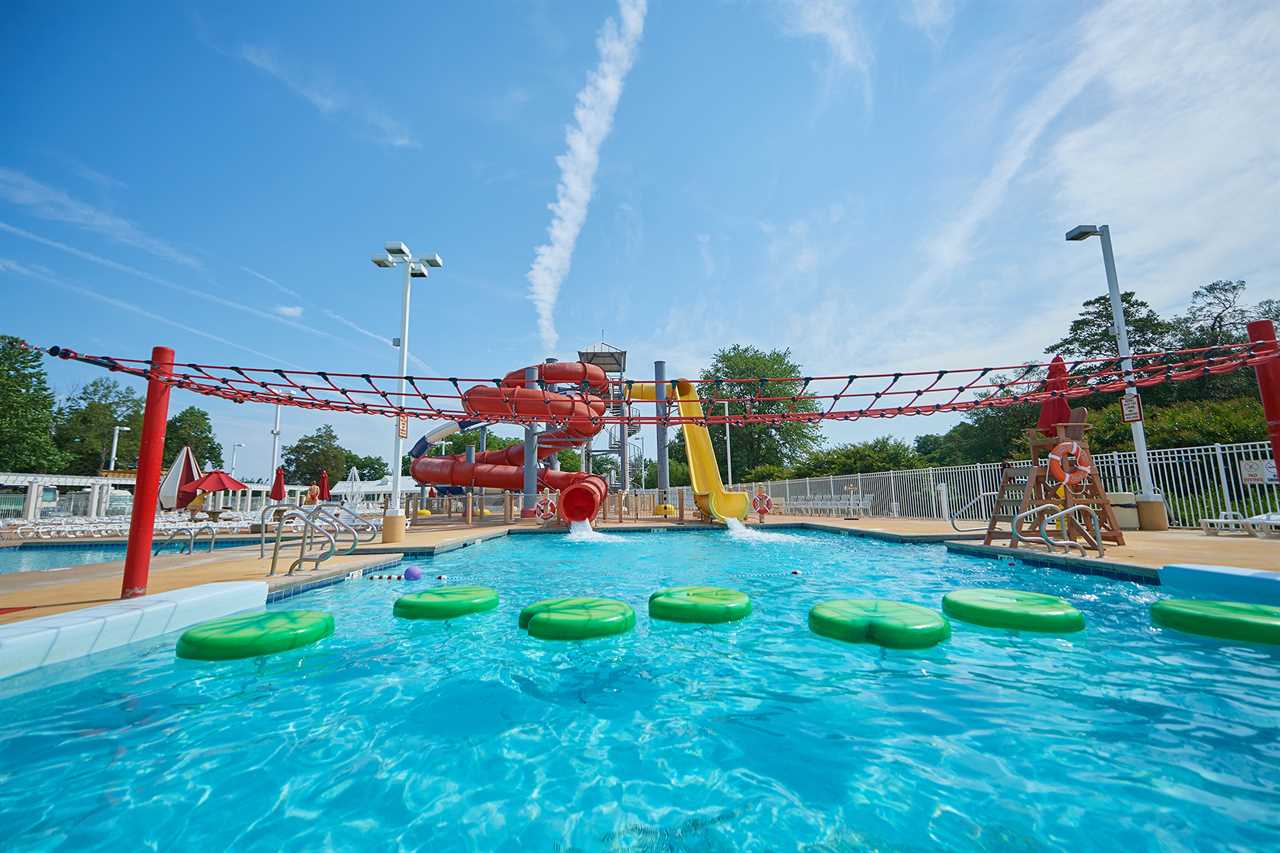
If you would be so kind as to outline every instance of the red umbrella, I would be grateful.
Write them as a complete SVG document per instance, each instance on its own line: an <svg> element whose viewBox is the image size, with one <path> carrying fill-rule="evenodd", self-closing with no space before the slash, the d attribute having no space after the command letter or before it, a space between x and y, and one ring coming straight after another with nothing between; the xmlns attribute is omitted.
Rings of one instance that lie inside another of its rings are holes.
<svg viewBox="0 0 1280 853"><path fill-rule="evenodd" d="M319 485L319 499L323 501L327 501L331 499L329 476L327 470L322 470Z"/></svg>
<svg viewBox="0 0 1280 853"><path fill-rule="evenodd" d="M248 489L246 485L219 470L214 470L196 480L181 487L180 492L184 494L188 493L195 494L201 492L214 492L228 490L238 491Z"/></svg>
<svg viewBox="0 0 1280 853"><path fill-rule="evenodd" d="M282 467L277 467L272 486L269 495L272 500L276 502L284 501L286 497L285 480L284 472Z"/></svg>
<svg viewBox="0 0 1280 853"><path fill-rule="evenodd" d="M1057 424L1070 422L1070 404L1062 393L1068 389L1068 372L1061 356L1055 356L1048 368L1048 374L1043 391L1060 393L1043 400L1036 428L1047 437L1055 437Z"/></svg>

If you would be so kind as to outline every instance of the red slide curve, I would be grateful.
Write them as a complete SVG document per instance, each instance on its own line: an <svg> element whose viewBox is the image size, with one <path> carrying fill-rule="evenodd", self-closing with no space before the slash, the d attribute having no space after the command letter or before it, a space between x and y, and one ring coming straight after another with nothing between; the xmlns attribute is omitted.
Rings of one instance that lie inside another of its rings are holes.
<svg viewBox="0 0 1280 853"><path fill-rule="evenodd" d="M525 368L509 372L497 386L475 386L462 394L462 403L469 416L479 420L515 416L564 425L562 430L538 435L538 460L592 438L604 427L600 419L606 408L602 395L608 393L607 377L601 367L581 362L552 362L534 365L538 379L547 385L572 384L582 389L574 395L525 386ZM467 463L464 455L416 458L411 467L411 474L417 483L504 489L516 492L523 491L524 446L518 445L506 449L476 453L474 463ZM559 512L567 521L582 521L594 518L607 493L606 480L594 474L555 471L545 467L538 470L538 487L559 490L560 494Z"/></svg>

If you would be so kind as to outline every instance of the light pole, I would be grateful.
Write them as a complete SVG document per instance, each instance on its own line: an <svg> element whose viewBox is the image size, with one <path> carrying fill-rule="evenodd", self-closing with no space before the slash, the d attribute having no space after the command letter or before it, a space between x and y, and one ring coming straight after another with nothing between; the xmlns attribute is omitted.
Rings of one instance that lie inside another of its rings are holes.
<svg viewBox="0 0 1280 853"><path fill-rule="evenodd" d="M274 426L270 433L272 436L272 452L270 469L270 473L272 477L279 464L279 443L281 432L281 416L282 406L278 404L275 407L275 415Z"/></svg>
<svg viewBox="0 0 1280 853"><path fill-rule="evenodd" d="M1065 234L1066 241L1079 242L1096 235L1100 238L1113 318L1113 329L1116 339L1125 385L1125 396L1133 399L1139 417L1130 423L1137 461L1140 491L1137 500L1142 529L1168 529L1167 511L1154 488L1144 426L1141 417L1140 399L1133 375L1132 354L1127 332L1127 323L1117 276L1109 226L1079 225Z"/></svg>
<svg viewBox="0 0 1280 853"><path fill-rule="evenodd" d="M131 428L126 426L114 426L110 456L109 470L114 471L116 467L117 453L119 433L131 431Z"/></svg>
<svg viewBox="0 0 1280 853"><path fill-rule="evenodd" d="M640 467L641 481L640 488L643 490L646 486L646 475L647 461L645 457L645 446L643 433L635 437L639 443L641 452Z"/></svg>
<svg viewBox="0 0 1280 853"><path fill-rule="evenodd" d="M728 401L722 401L726 418L725 427L726 461L727 485L732 486L733 481L732 472L732 463L730 437L730 433L728 420L729 412L729 406Z"/></svg>
<svg viewBox="0 0 1280 853"><path fill-rule="evenodd" d="M231 463L230 466L229 475L233 478L235 477L236 467L236 462L239 448L245 447L245 444L241 442L237 442L232 445Z"/></svg>
<svg viewBox="0 0 1280 853"><path fill-rule="evenodd" d="M428 267L441 268L444 264L439 255L434 253L415 259L406 245L401 242L387 242L384 248L384 253L373 257L372 262L379 268L388 269L402 264L404 271L401 323L401 334L394 342L399 348L399 378L398 388L400 404L404 403L406 391L409 321L411 286L413 278L428 278ZM407 434L407 416L401 414L396 420L394 436L394 446L390 469L391 473L391 496L383 526L383 542L398 542L404 538L404 513L401 504L400 480L404 438Z"/></svg>

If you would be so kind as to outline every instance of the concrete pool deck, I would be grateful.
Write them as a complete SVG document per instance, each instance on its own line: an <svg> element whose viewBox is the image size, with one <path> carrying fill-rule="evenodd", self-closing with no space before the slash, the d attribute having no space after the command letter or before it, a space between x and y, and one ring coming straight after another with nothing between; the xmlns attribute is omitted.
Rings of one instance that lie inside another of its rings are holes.
<svg viewBox="0 0 1280 853"><path fill-rule="evenodd" d="M1119 577L1141 577L1152 583L1164 565L1201 563L1280 572L1280 542L1227 535L1208 537L1198 531L1126 532L1127 545L1108 547L1104 560L1071 558L1047 554L1042 547L982 547L980 531L960 535L948 524L937 520L869 517L859 520L806 516L769 516L766 527L796 526L909 543L947 543L950 550L982 556L1023 558L1029 562ZM414 525L401 543L386 545L376 542L360 547L354 554L325 561L319 570L269 577L270 559L259 559L257 545L223 549L186 556L168 555L153 558L148 592L157 593L221 581L266 580L271 601L390 564L406 554L431 556L508 535L525 535L550 532L532 522L505 523L490 520L470 526L451 518ZM0 624L110 603L118 600L123 560L52 571L35 571L0 574ZM643 519L599 524L601 532L657 528L687 530L706 529L710 526L691 521L681 523L660 519ZM89 545L103 540L78 540Z"/></svg>

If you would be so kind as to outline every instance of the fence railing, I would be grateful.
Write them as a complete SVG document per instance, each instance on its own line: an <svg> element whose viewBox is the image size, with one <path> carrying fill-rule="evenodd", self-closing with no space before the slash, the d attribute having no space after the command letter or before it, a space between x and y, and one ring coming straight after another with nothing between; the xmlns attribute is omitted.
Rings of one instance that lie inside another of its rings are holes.
<svg viewBox="0 0 1280 853"><path fill-rule="evenodd" d="M992 511L991 499L977 500L981 494L999 489L1002 463L978 463L965 465L830 476L734 485L733 490L754 492L762 486L775 504L775 512L793 511L808 514L836 514L854 497L866 503L870 515L944 519L944 510L937 485L946 483L949 508L954 512L976 500L975 504L958 517L973 520L986 519ZM1149 451L1154 483L1168 507L1172 527L1198 527L1201 519L1232 511L1247 516L1280 511L1280 485L1268 442L1252 442L1157 450ZM1129 451L1094 455L1094 462L1107 492L1135 492L1139 489L1136 453ZM1030 467L1029 459L1008 463L1016 467ZM692 491L683 486L684 493L691 508Z"/></svg>

